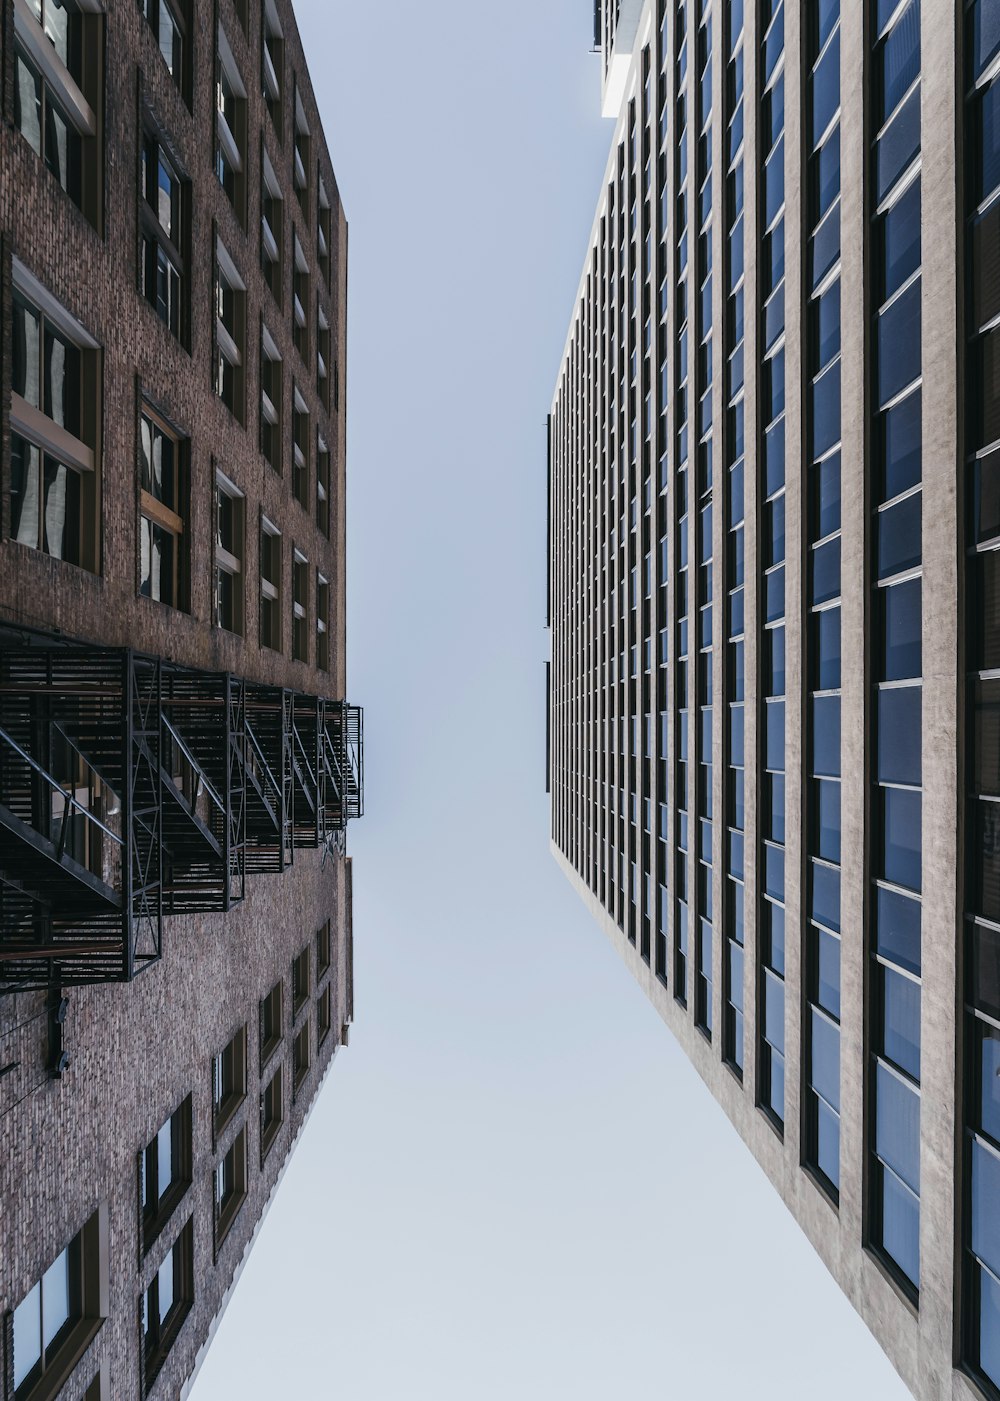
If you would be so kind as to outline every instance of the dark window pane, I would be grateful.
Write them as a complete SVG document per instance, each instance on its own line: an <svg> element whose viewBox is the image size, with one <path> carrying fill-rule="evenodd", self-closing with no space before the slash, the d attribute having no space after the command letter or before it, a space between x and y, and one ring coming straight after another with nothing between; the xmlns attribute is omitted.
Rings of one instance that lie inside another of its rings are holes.
<svg viewBox="0 0 1000 1401"><path fill-rule="evenodd" d="M40 481L39 475L40 455L38 448L15 433L11 434L11 511L10 532L11 538L32 548L38 548L40 509L39 495Z"/></svg>
<svg viewBox="0 0 1000 1401"><path fill-rule="evenodd" d="M815 368L819 370L826 366L832 358L840 349L840 283L839 278L822 296L812 303L813 333L813 352Z"/></svg>
<svg viewBox="0 0 1000 1401"><path fill-rule="evenodd" d="M901 572L917 567L921 562L922 495L918 492L877 513L878 529L877 549L878 577L884 579Z"/></svg>
<svg viewBox="0 0 1000 1401"><path fill-rule="evenodd" d="M841 684L841 615L839 606L812 615L810 619L811 643L811 662L810 685L813 690L837 690Z"/></svg>
<svg viewBox="0 0 1000 1401"><path fill-rule="evenodd" d="M784 900L784 850L781 846L767 845L765 849L765 879L764 883L765 893L778 900Z"/></svg>
<svg viewBox="0 0 1000 1401"><path fill-rule="evenodd" d="M995 189L1000 181L1000 84L995 79L979 97L979 122L975 124L977 139L974 144L974 186L976 201L980 202Z"/></svg>
<svg viewBox="0 0 1000 1401"><path fill-rule="evenodd" d="M810 588L810 603L815 606L839 597L841 592L841 573L840 564L841 542L839 535L810 552L811 575Z"/></svg>
<svg viewBox="0 0 1000 1401"><path fill-rule="evenodd" d="M878 364L878 404L884 405L920 376L921 368L921 281L917 278L894 302L878 315L876 325Z"/></svg>
<svg viewBox="0 0 1000 1401"><path fill-rule="evenodd" d="M784 329L784 283L782 282L770 296L764 308L764 349L768 350L772 346Z"/></svg>
<svg viewBox="0 0 1000 1401"><path fill-rule="evenodd" d="M839 1188L839 1171L840 1125L839 1115L828 1106L823 1100L816 1097L814 1101L817 1118L816 1125L816 1164L834 1186Z"/></svg>
<svg viewBox="0 0 1000 1401"><path fill-rule="evenodd" d="M816 696L811 702L812 771L814 775L839 777L841 748L840 701L839 696Z"/></svg>
<svg viewBox="0 0 1000 1401"><path fill-rule="evenodd" d="M839 1111L840 1049L840 1034L838 1029L819 1012L809 1008L809 1023L811 1035L811 1085L832 1108Z"/></svg>
<svg viewBox="0 0 1000 1401"><path fill-rule="evenodd" d="M819 540L840 528L841 518L840 468L841 462L840 454L836 453L811 468L811 525L813 538Z"/></svg>
<svg viewBox="0 0 1000 1401"><path fill-rule="evenodd" d="M764 174L764 207L765 225L770 226L776 217L784 201L784 144L782 138L765 163Z"/></svg>
<svg viewBox="0 0 1000 1401"><path fill-rule="evenodd" d="M763 104L763 124L761 139L764 151L770 151L781 135L784 127L784 77L782 74L765 96Z"/></svg>
<svg viewBox="0 0 1000 1401"><path fill-rule="evenodd" d="M920 786L921 780L921 738L922 692L920 686L881 690L878 695L878 762L877 775L879 783L902 783Z"/></svg>
<svg viewBox="0 0 1000 1401"><path fill-rule="evenodd" d="M879 1063L876 1067L876 1150L880 1158L890 1166L915 1193L919 1193L920 1102L918 1092L898 1076Z"/></svg>
<svg viewBox="0 0 1000 1401"><path fill-rule="evenodd" d="M882 471L880 501L889 501L921 481L921 397L919 390L882 415L880 454Z"/></svg>
<svg viewBox="0 0 1000 1401"><path fill-rule="evenodd" d="M813 459L820 457L840 440L840 362L839 360L823 373L811 386L811 434L810 454Z"/></svg>
<svg viewBox="0 0 1000 1401"><path fill-rule="evenodd" d="M970 351L971 431L970 448L974 450L990 445L1000 438L1000 329L995 327L978 339Z"/></svg>
<svg viewBox="0 0 1000 1401"><path fill-rule="evenodd" d="M972 944L972 953L969 977L969 997L971 1002L993 1018L1000 1019L1000 935L997 931L979 926L973 926L971 938Z"/></svg>
<svg viewBox="0 0 1000 1401"><path fill-rule="evenodd" d="M891 968L881 967L883 1052L886 1058L918 1081L920 1076L920 985Z"/></svg>
<svg viewBox="0 0 1000 1401"><path fill-rule="evenodd" d="M839 863L841 859L840 781L815 779L810 782L813 830L811 837L814 853L824 860Z"/></svg>
<svg viewBox="0 0 1000 1401"><path fill-rule="evenodd" d="M769 701L765 706L766 744L766 768L771 771L784 771L785 707L783 701Z"/></svg>
<svg viewBox="0 0 1000 1401"><path fill-rule="evenodd" d="M974 462L971 468L970 532L974 542L979 543L995 540L1000 534L1000 449L996 449L985 457ZM998 250L1000 250L1000 228L998 230Z"/></svg>
<svg viewBox="0 0 1000 1401"><path fill-rule="evenodd" d="M878 203L886 196L902 173L907 169L918 152L920 143L920 90L918 86L898 110L891 123L877 142L876 149L876 196Z"/></svg>
<svg viewBox="0 0 1000 1401"><path fill-rule="evenodd" d="M784 276L784 225L782 219L764 239L763 296L768 297Z"/></svg>
<svg viewBox="0 0 1000 1401"><path fill-rule="evenodd" d="M919 976L921 969L921 907L919 902L897 892L879 888L877 892L877 951L881 956Z"/></svg>
<svg viewBox="0 0 1000 1401"><path fill-rule="evenodd" d="M812 159L812 179L813 183L811 219L814 226L822 219L840 190L840 130L838 125ZM839 242L839 216L835 216L834 222L837 229ZM839 91L836 98L839 102Z"/></svg>
<svg viewBox="0 0 1000 1401"><path fill-rule="evenodd" d="M974 1142L972 1152L972 1248L996 1275L1000 1275L1000 1157L978 1142Z"/></svg>
<svg viewBox="0 0 1000 1401"><path fill-rule="evenodd" d="M771 623L783 618L785 610L784 593L785 572L783 566L774 570L765 577L765 623Z"/></svg>
<svg viewBox="0 0 1000 1401"><path fill-rule="evenodd" d="M974 790L982 794L1000 796L1000 680L987 680L975 683L973 695L973 722L974 768L972 783Z"/></svg>
<svg viewBox="0 0 1000 1401"><path fill-rule="evenodd" d="M785 842L785 780L782 774L766 774L767 810L765 836L770 840L781 843Z"/></svg>
<svg viewBox="0 0 1000 1401"><path fill-rule="evenodd" d="M784 983L769 970L764 971L764 1023L763 1032L765 1040L776 1050L783 1053L784 1049L784 1012L785 1008Z"/></svg>
<svg viewBox="0 0 1000 1401"><path fill-rule="evenodd" d="M991 920L1000 921L1000 808L995 802L971 802L967 838L968 880L968 903L971 911Z"/></svg>
<svg viewBox="0 0 1000 1401"><path fill-rule="evenodd" d="M838 33L812 75L812 141L816 140L828 127L839 105L840 95L840 41Z"/></svg>
<svg viewBox="0 0 1000 1401"><path fill-rule="evenodd" d="M980 0L972 8L969 18L969 46L973 79L978 79L988 66L1000 47L1000 5L994 0Z"/></svg>
<svg viewBox="0 0 1000 1401"><path fill-rule="evenodd" d="M970 651L973 655L973 665L978 669L991 669L1000 667L1000 551L990 551L976 557L971 569L970 591L978 606L979 615L975 625L971 628Z"/></svg>
<svg viewBox="0 0 1000 1401"><path fill-rule="evenodd" d="M918 177L882 218L878 230L877 258L880 277L879 294L882 301L888 300L919 267L921 258L920 231L921 207L921 189Z"/></svg>
<svg viewBox="0 0 1000 1401"><path fill-rule="evenodd" d="M995 202L971 225L971 317L973 327L978 329L1000 314L1000 203Z"/></svg>
<svg viewBox="0 0 1000 1401"><path fill-rule="evenodd" d="M882 1169L882 1209L882 1246L914 1285L919 1287L919 1201L888 1169Z"/></svg>
<svg viewBox="0 0 1000 1401"><path fill-rule="evenodd" d="M738 944L730 941L729 946L729 997L732 1005L742 1012L743 1009L743 985L744 951Z"/></svg>
<svg viewBox="0 0 1000 1401"><path fill-rule="evenodd" d="M835 931L840 930L840 882L839 871L814 861L810 863L811 875L811 896L810 911L811 917Z"/></svg>
<svg viewBox="0 0 1000 1401"><path fill-rule="evenodd" d="M840 1019L840 939L817 926L812 926L810 933L814 954L810 997L833 1017Z"/></svg>
<svg viewBox="0 0 1000 1401"><path fill-rule="evenodd" d="M784 493L766 503L765 558L765 568L782 562L785 557L785 502Z"/></svg>
<svg viewBox="0 0 1000 1401"><path fill-rule="evenodd" d="M810 290L815 290L836 262L840 255L840 208L839 204L830 210L823 221L817 228L810 241Z"/></svg>
<svg viewBox="0 0 1000 1401"><path fill-rule="evenodd" d="M882 848L879 874L887 881L918 892L921 884L921 794L910 790L885 788L881 790L882 808Z"/></svg>
<svg viewBox="0 0 1000 1401"><path fill-rule="evenodd" d="M922 664L921 625L922 581L918 578L897 584L879 591L882 616L882 637L881 674L877 679L891 681L920 677Z"/></svg>
<svg viewBox="0 0 1000 1401"><path fill-rule="evenodd" d="M897 20L884 43L881 54L881 103L880 121L884 122L893 111L920 73L920 13L919 0L913 0L901 18Z"/></svg>
<svg viewBox="0 0 1000 1401"><path fill-rule="evenodd" d="M764 468L766 495L771 496L783 486L785 479L785 418L781 419L766 430L764 437Z"/></svg>
<svg viewBox="0 0 1000 1401"><path fill-rule="evenodd" d="M785 630L783 626L768 629L765 633L765 695L770 696L782 696L785 692Z"/></svg>
<svg viewBox="0 0 1000 1401"><path fill-rule="evenodd" d="M52 556L74 564L80 564L80 478L77 472L46 455L43 474L43 532L42 549Z"/></svg>
<svg viewBox="0 0 1000 1401"><path fill-rule="evenodd" d="M977 1020L973 1028L978 1044L979 1092L978 1096L979 1116L978 1128L990 1136L1000 1146L1000 1030Z"/></svg>
<svg viewBox="0 0 1000 1401"><path fill-rule="evenodd" d="M764 963L775 971L783 976L785 967L784 908L765 900L762 910L764 919L763 940Z"/></svg>

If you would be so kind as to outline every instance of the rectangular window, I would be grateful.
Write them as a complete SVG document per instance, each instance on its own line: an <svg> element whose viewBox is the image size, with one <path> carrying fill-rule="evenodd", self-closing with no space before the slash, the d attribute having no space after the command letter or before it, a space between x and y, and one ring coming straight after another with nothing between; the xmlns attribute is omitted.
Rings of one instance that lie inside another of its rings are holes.
<svg viewBox="0 0 1000 1401"><path fill-rule="evenodd" d="M140 412L139 478L140 482L140 549L139 594L180 609L187 608L187 581L185 525L187 512L186 445L147 405Z"/></svg>
<svg viewBox="0 0 1000 1401"><path fill-rule="evenodd" d="M262 1092L261 1101L261 1163L263 1164L279 1133L284 1116L282 1070L280 1065Z"/></svg>
<svg viewBox="0 0 1000 1401"><path fill-rule="evenodd" d="M216 85L216 173L241 224L245 224L246 208L247 94L225 32L220 25L217 36Z"/></svg>
<svg viewBox="0 0 1000 1401"><path fill-rule="evenodd" d="M281 651L281 611L282 540L280 531L266 516L262 516L260 530L260 644L276 651Z"/></svg>
<svg viewBox="0 0 1000 1401"><path fill-rule="evenodd" d="M175 84L187 99L189 90L187 73L189 25L186 0L141 0L142 11L156 37L160 53Z"/></svg>
<svg viewBox="0 0 1000 1401"><path fill-rule="evenodd" d="M329 289L330 283L331 261L331 206L324 181L320 176L318 184L319 213L317 229L317 256L319 268Z"/></svg>
<svg viewBox="0 0 1000 1401"><path fill-rule="evenodd" d="M311 1061L311 1032L308 1018L294 1039L293 1048L293 1094L297 1095L309 1072Z"/></svg>
<svg viewBox="0 0 1000 1401"><path fill-rule="evenodd" d="M243 632L243 571L245 516L245 504L243 494L222 473L217 471L215 500L216 510L215 589L216 625L240 636Z"/></svg>
<svg viewBox="0 0 1000 1401"><path fill-rule="evenodd" d="M192 1306L194 1295L193 1244L193 1223L189 1219L157 1270L143 1296L142 1305L142 1321L145 1392L151 1387Z"/></svg>
<svg viewBox="0 0 1000 1401"><path fill-rule="evenodd" d="M14 125L92 225L101 228L102 159L101 122L102 102L101 84L104 12L72 0L34 0L14 5Z"/></svg>
<svg viewBox="0 0 1000 1401"><path fill-rule="evenodd" d="M216 350L215 385L217 393L239 422L243 423L245 407L244 393L246 346L246 290L245 285L223 244L217 240L216 283Z"/></svg>
<svg viewBox="0 0 1000 1401"><path fill-rule="evenodd" d="M183 180L157 136L146 131L142 143L140 218L142 248L140 263L140 291L174 336L187 344L187 288L186 271L187 225L190 202L190 184Z"/></svg>
<svg viewBox="0 0 1000 1401"><path fill-rule="evenodd" d="M293 491L297 500L308 510L309 502L309 456L311 436L309 408L296 385L293 392Z"/></svg>
<svg viewBox="0 0 1000 1401"><path fill-rule="evenodd" d="M317 1000L317 1045L320 1049L325 1043L332 1026L332 989L328 983L321 992Z"/></svg>
<svg viewBox="0 0 1000 1401"><path fill-rule="evenodd" d="M261 373L260 439L261 450L271 467L280 473L282 469L281 452L281 424L283 401L283 373L282 358L277 345L266 326L262 322L260 359Z"/></svg>
<svg viewBox="0 0 1000 1401"><path fill-rule="evenodd" d="M214 1133L219 1134L230 1121L246 1097L247 1089L247 1029L244 1024L235 1034L220 1053L214 1057L212 1063L213 1117Z"/></svg>
<svg viewBox="0 0 1000 1401"><path fill-rule="evenodd" d="M283 1013L283 983L279 980L260 1003L259 1014L259 1051L260 1071L264 1069L283 1039L282 1019Z"/></svg>
<svg viewBox="0 0 1000 1401"><path fill-rule="evenodd" d="M232 1226L247 1195L247 1129L245 1124L236 1135L231 1146L217 1165L214 1174L214 1213L216 1250L222 1245Z"/></svg>
<svg viewBox="0 0 1000 1401"><path fill-rule="evenodd" d="M37 1397L54 1397L69 1377L81 1355L97 1333L108 1314L109 1273L108 1258L108 1209L101 1205L13 1310L13 1401L31 1401Z"/></svg>
<svg viewBox="0 0 1000 1401"><path fill-rule="evenodd" d="M100 357L97 343L15 258L12 336L10 534L15 541L94 572L98 558L98 458L100 394Z"/></svg>
<svg viewBox="0 0 1000 1401"><path fill-rule="evenodd" d="M330 644L329 625L330 593L329 582L322 573L317 572L316 589L316 667L326 672L330 670Z"/></svg>
<svg viewBox="0 0 1000 1401"><path fill-rule="evenodd" d="M325 408L330 411L330 377L329 370L331 350L331 336L329 324L321 306L317 304L317 365L316 369L317 381L317 392Z"/></svg>
<svg viewBox="0 0 1000 1401"><path fill-rule="evenodd" d="M316 525L328 539L330 535L331 513L330 492L331 488L330 471L330 452L323 434L318 434L317 441L316 474Z"/></svg>
<svg viewBox="0 0 1000 1401"><path fill-rule="evenodd" d="M153 1139L139 1155L140 1196L144 1253L148 1251L185 1195L192 1179L192 1102L190 1094L174 1113L162 1125Z"/></svg>
<svg viewBox="0 0 1000 1401"><path fill-rule="evenodd" d="M308 596L309 569L307 560L298 550L294 550L292 572L292 659L307 662L309 646Z"/></svg>
<svg viewBox="0 0 1000 1401"><path fill-rule="evenodd" d="M292 1011L294 1020L305 1005L309 997L310 990L309 949L307 945L293 961L292 966Z"/></svg>
<svg viewBox="0 0 1000 1401"><path fill-rule="evenodd" d="M316 934L316 955L317 981L321 980L329 970L331 963L331 924L328 920Z"/></svg>
<svg viewBox="0 0 1000 1401"><path fill-rule="evenodd" d="M296 194L303 213L308 217L309 207L309 173L311 160L310 151L310 133L299 91L296 84L295 95L295 118L293 171Z"/></svg>
<svg viewBox="0 0 1000 1401"><path fill-rule="evenodd" d="M261 155L261 267L268 285L280 308L283 300L283 260L284 210L280 183L262 142Z"/></svg>
<svg viewBox="0 0 1000 1401"><path fill-rule="evenodd" d="M283 114L282 97L284 89L284 50L283 33L274 0L264 0L262 7L262 89L272 123L280 141L283 137Z"/></svg>
<svg viewBox="0 0 1000 1401"><path fill-rule="evenodd" d="M293 232L293 250L294 256L293 279L293 313L294 319L293 332L294 342L300 353L304 362L308 363L309 338L307 310L310 304L310 288L309 265L297 234Z"/></svg>

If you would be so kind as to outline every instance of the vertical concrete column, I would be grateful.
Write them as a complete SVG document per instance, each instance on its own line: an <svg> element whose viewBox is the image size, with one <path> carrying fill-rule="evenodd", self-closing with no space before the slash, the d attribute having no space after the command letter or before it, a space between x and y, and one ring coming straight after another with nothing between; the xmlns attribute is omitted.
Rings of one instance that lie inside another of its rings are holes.
<svg viewBox="0 0 1000 1401"><path fill-rule="evenodd" d="M860 1260L856 1252L863 1235L866 938L868 863L866 844L869 783L867 744L867 521L868 517L866 344L868 338L864 251L868 243L864 180L867 145L864 5L851 3L841 9L841 309L842 343L841 398L842 452L841 460L842 744L841 984L841 1108L840 1209L842 1234L851 1247L844 1257Z"/></svg>
<svg viewBox="0 0 1000 1401"><path fill-rule="evenodd" d="M785 1112L786 1171L795 1172L801 1160L802 1040L802 931L805 828L808 816L803 794L805 698L804 654L805 526L805 417L804 408L806 332L803 308L803 225L805 110L803 91L805 17L802 6L785 2L785 375L786 397L785 442L785 632L786 647L785 762L786 823L785 834L785 1045L786 1049Z"/></svg>
<svg viewBox="0 0 1000 1401"><path fill-rule="evenodd" d="M955 1288L956 1174L957 975L961 914L958 899L958 837L962 750L959 585L963 530L958 506L963 441L959 371L961 202L959 198L957 137L960 97L955 6L951 0L923 0L921 19L921 92L923 563L922 899L921 1130L921 1316L922 1370L940 1370L942 1382L950 1376Z"/></svg>
<svg viewBox="0 0 1000 1401"><path fill-rule="evenodd" d="M688 738L687 749L687 803L688 827L687 880L688 957L687 962L687 1017L694 1021L698 940L698 820L697 785L698 722L697 658L698 654L697 477L697 403L698 397L697 310L698 126L697 87L698 55L697 49L698 17L696 6L688 4L686 20L688 55L684 92L686 98L687 180L687 326L688 378L687 534L688 582L687 610L688 626L687 683ZM690 1039L690 1054L697 1065L705 1047L703 1041Z"/></svg>
<svg viewBox="0 0 1000 1401"><path fill-rule="evenodd" d="M758 955L760 851L759 799L762 788L760 777L760 665L759 498L761 463L757 447L759 431L758 396L761 340L758 314L759 296L758 256L760 247L759 185L760 31L758 5L751 3L744 10L744 239L745 261L744 298L744 679L744 835L745 865L744 896L744 1087L751 1106L757 1102Z"/></svg>

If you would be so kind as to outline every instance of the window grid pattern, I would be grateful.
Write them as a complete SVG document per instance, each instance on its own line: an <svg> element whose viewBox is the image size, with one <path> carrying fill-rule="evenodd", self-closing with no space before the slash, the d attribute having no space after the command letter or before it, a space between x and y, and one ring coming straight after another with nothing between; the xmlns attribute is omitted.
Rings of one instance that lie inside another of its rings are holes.
<svg viewBox="0 0 1000 1401"><path fill-rule="evenodd" d="M656 258L657 299L656 304L656 348L658 363L656 372L658 476L656 506L656 625L658 630L656 703L659 717L657 761L657 798L655 975L664 985L668 985L669 955L668 935L670 906L669 848L670 796L669 772L670 638L668 600L671 560L669 478L670 465L668 407L670 401L667 348L668 336L669 286L672 261L669 240L669 176L670 146L668 140L670 101L669 7L666 0L659 0L658 50L658 97L656 215L658 242Z"/></svg>
<svg viewBox="0 0 1000 1401"><path fill-rule="evenodd" d="M676 643L674 673L675 703L675 870L674 997L687 1006L689 946L689 797L688 774L690 734L689 723L688 665L690 656L689 485L689 402L692 390L690 367L688 208L690 198L688 108L690 90L689 69L690 53L686 6L677 5L675 18L676 68L675 136L675 301L674 322L676 327L674 416L675 444L675 617Z"/></svg>

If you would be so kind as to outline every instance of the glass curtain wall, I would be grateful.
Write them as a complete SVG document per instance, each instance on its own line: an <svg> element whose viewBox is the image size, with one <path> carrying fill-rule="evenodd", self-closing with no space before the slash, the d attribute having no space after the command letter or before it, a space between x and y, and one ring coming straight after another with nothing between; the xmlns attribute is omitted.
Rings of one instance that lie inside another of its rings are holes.
<svg viewBox="0 0 1000 1401"><path fill-rule="evenodd" d="M688 207L691 184L688 167L688 92L689 43L686 0L678 0L676 7L676 129L674 134L676 207L675 232L676 264L676 301L675 320L677 326L675 416L676 434L675 511L676 518L675 587L676 651L674 683L677 709L675 729L676 855L676 907L674 965L674 996L686 1006L688 989L687 967L689 950L688 891L688 781L689 735L688 731L689 587L688 553L689 537L689 511L688 498L690 365Z"/></svg>

